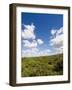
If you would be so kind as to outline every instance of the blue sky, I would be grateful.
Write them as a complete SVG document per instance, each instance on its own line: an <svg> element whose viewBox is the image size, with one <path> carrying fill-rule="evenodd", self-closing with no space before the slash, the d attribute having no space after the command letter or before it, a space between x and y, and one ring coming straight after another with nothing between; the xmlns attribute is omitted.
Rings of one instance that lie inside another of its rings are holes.
<svg viewBox="0 0 72 90"><path fill-rule="evenodd" d="M23 43L22 44L22 50L30 50L30 48L27 48L23 46L27 43L24 41L24 40L26 40L30 42L31 43L33 42L31 41L36 41L36 42L41 40L42 42L43 40L43 44L39 45L37 42L37 46L35 48L39 50L37 53L40 51L40 52L44 50L44 51L48 49L49 50L53 53L57 50L54 49L56 48L51 45L52 41L55 45L56 42L54 42L56 38L57 37L61 38L61 35L63 35L63 32L60 34L60 33L57 35L58 32L63 31L63 29L62 31L63 27L63 15L59 14L47 14L33 13L26 13L22 12L21 15L21 26L22 24L21 28L24 36L26 34L24 33L26 29L25 24L28 28L28 26L32 27L32 26L36 27L32 29L34 29L33 32L34 36L35 34L35 38L34 39L30 38L31 39L27 38L23 38L22 36L22 43L23 41L25 42ZM56 34L56 37L54 37L54 34ZM51 44L50 42L51 40ZM32 49L33 51L33 48ZM23 52L22 53L23 55ZM25 55L25 52L24 53Z"/></svg>

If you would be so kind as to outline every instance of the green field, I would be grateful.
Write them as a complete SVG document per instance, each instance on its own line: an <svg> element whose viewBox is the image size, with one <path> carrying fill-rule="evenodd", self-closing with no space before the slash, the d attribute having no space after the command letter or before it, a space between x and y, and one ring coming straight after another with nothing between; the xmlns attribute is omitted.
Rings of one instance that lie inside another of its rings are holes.
<svg viewBox="0 0 72 90"><path fill-rule="evenodd" d="M59 75L63 75L63 54L59 54L57 55L46 56L36 57L32 57L22 58L21 65L21 76L24 77L40 76L48 76Z"/></svg>

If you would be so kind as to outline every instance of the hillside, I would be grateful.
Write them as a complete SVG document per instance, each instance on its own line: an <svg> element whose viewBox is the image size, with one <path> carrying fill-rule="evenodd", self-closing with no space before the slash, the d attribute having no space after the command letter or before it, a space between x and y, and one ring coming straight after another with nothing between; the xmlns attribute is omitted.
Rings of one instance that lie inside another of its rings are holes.
<svg viewBox="0 0 72 90"><path fill-rule="evenodd" d="M57 55L48 56L34 57L22 58L21 65L21 76L24 77L40 76L49 76L58 75L62 75L63 73L63 54L59 54Z"/></svg>

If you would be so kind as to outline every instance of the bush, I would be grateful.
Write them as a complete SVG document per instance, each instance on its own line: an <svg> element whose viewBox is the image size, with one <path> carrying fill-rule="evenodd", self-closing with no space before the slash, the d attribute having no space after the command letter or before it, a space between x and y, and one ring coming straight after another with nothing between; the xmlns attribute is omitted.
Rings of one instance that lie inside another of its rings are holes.
<svg viewBox="0 0 72 90"><path fill-rule="evenodd" d="M24 77L38 76L44 76L57 75L62 75L63 73L63 55L61 54L59 55L46 56L40 57L34 57L22 58L21 67L21 76Z"/></svg>
<svg viewBox="0 0 72 90"><path fill-rule="evenodd" d="M56 62L54 66L54 71L59 72L62 74L63 70L63 60L61 59L57 61Z"/></svg>

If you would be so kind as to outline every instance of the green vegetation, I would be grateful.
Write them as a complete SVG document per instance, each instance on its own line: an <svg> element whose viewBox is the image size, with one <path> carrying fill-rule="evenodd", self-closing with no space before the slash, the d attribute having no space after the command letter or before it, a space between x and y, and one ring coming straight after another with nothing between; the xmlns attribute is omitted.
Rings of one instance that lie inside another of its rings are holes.
<svg viewBox="0 0 72 90"><path fill-rule="evenodd" d="M57 54L59 55L46 56L36 57L32 57L22 58L21 67L21 76L24 77L40 76L49 76L53 75L51 76L56 75L62 75L63 73L63 54Z"/></svg>

